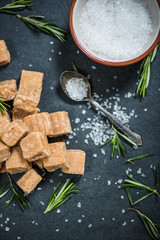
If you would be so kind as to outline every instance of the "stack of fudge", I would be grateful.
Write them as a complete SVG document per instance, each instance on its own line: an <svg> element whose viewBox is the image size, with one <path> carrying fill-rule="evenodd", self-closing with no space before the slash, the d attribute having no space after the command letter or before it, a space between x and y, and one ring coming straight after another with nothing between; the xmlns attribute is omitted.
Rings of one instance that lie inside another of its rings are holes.
<svg viewBox="0 0 160 240"><path fill-rule="evenodd" d="M51 113L45 112L40 113L40 109L37 106L40 100L43 80L43 73L22 70L22 72L18 91L17 92L16 80L8 80L0 82L0 96L5 99L0 99L2 101L9 101L14 99L12 113L12 121L5 110L4 115L0 114L0 173L8 172L8 173L13 174L25 172L25 173L17 182L20 188L28 195L37 185L42 179L42 178L33 167L36 165L41 169L45 168L48 172L52 172L60 168L63 173L74 174L84 174L85 162L85 152L80 150L67 150L66 147L65 142L48 143L48 136L53 138L71 133L72 131L69 117L67 112L64 111ZM4 60L0 58L0 65ZM6 47L6 55L8 51Z"/></svg>

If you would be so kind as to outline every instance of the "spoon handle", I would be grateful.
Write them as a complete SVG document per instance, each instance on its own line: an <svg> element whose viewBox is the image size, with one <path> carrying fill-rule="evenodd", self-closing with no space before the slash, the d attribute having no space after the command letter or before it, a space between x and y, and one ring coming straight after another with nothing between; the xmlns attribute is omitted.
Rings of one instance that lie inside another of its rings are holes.
<svg viewBox="0 0 160 240"><path fill-rule="evenodd" d="M98 103L95 100L91 99L90 98L90 102L101 110L113 124L115 127L119 129L126 135L134 142L138 145L142 145L142 141L141 136L133 132L127 127L117 118L110 113L106 110Z"/></svg>

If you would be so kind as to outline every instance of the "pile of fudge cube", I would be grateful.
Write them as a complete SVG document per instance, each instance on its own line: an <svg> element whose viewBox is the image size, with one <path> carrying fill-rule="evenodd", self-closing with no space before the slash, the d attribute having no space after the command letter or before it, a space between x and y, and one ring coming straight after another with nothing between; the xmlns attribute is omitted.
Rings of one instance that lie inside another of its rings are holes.
<svg viewBox="0 0 160 240"><path fill-rule="evenodd" d="M41 95L43 80L43 73L23 70L21 76L18 91L17 89L16 80L12 79L10 80L0 81L0 101L8 101L13 100L12 120L6 110L0 113L0 173L9 172L7 173L14 174L26 172L17 182L18 186L28 195L38 184L42 179L34 167L37 166L41 169L45 169L49 172L53 172L60 168L63 173L72 174L84 174L85 162L85 151L74 149L67 150L65 142L57 142L56 137L72 133L70 121L68 113L64 111L54 112L50 114L47 112L40 112L40 108L37 108ZM10 55L8 50L4 41L0 39L0 66L10 63ZM48 143L48 137L53 139L53 143Z"/></svg>

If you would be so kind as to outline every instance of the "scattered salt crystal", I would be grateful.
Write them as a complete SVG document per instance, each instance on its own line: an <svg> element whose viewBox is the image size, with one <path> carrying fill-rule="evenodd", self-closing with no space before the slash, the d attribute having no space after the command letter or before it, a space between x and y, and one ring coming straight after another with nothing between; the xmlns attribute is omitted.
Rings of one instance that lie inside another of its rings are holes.
<svg viewBox="0 0 160 240"><path fill-rule="evenodd" d="M89 143L88 140L89 139L85 139L84 141L87 145Z"/></svg>
<svg viewBox="0 0 160 240"><path fill-rule="evenodd" d="M147 108L145 108L144 110L146 113L147 109Z"/></svg>
<svg viewBox="0 0 160 240"><path fill-rule="evenodd" d="M78 49L77 52L78 55L80 53Z"/></svg>
<svg viewBox="0 0 160 240"><path fill-rule="evenodd" d="M7 216L6 221L10 221L10 220Z"/></svg>
<svg viewBox="0 0 160 240"><path fill-rule="evenodd" d="M12 225L16 225L16 223L14 222L12 222Z"/></svg>
<svg viewBox="0 0 160 240"><path fill-rule="evenodd" d="M97 154L93 154L93 157L96 158L97 156Z"/></svg>
<svg viewBox="0 0 160 240"><path fill-rule="evenodd" d="M83 221L80 219L79 218L77 222L80 223Z"/></svg>
<svg viewBox="0 0 160 240"><path fill-rule="evenodd" d="M146 177L146 176L143 172L141 175L142 177Z"/></svg>
<svg viewBox="0 0 160 240"><path fill-rule="evenodd" d="M86 110L82 110L82 114L85 115L86 114Z"/></svg>
<svg viewBox="0 0 160 240"><path fill-rule="evenodd" d="M83 218L86 216L82 215Z"/></svg>
<svg viewBox="0 0 160 240"><path fill-rule="evenodd" d="M42 188L38 187L37 190L38 191L42 190Z"/></svg>
<svg viewBox="0 0 160 240"><path fill-rule="evenodd" d="M117 78L116 74L113 78L113 79L117 79Z"/></svg>
<svg viewBox="0 0 160 240"><path fill-rule="evenodd" d="M44 206L44 202L42 201L40 201L40 204Z"/></svg>
<svg viewBox="0 0 160 240"><path fill-rule="evenodd" d="M1 227L3 227L3 224L0 224Z"/></svg>
<svg viewBox="0 0 160 240"><path fill-rule="evenodd" d="M106 219L102 218L102 222L103 221Z"/></svg>
<svg viewBox="0 0 160 240"><path fill-rule="evenodd" d="M95 66L91 66L91 69L94 70L97 68Z"/></svg>
<svg viewBox="0 0 160 240"><path fill-rule="evenodd" d="M57 209L57 213L60 213L62 211L59 209Z"/></svg>
<svg viewBox="0 0 160 240"><path fill-rule="evenodd" d="M122 209L122 213L125 213L125 209Z"/></svg>
<svg viewBox="0 0 160 240"><path fill-rule="evenodd" d="M126 224L128 223L124 222L123 221L122 226L126 226Z"/></svg>
<svg viewBox="0 0 160 240"><path fill-rule="evenodd" d="M57 232L59 232L59 229L54 230Z"/></svg>
<svg viewBox="0 0 160 240"><path fill-rule="evenodd" d="M136 220L132 219L131 222L134 222Z"/></svg>
<svg viewBox="0 0 160 240"><path fill-rule="evenodd" d="M139 174L143 173L142 172L140 167L137 172Z"/></svg>
<svg viewBox="0 0 160 240"><path fill-rule="evenodd" d="M51 41L50 44L53 45L54 43L55 42Z"/></svg>
<svg viewBox="0 0 160 240"><path fill-rule="evenodd" d="M51 62L52 60L52 58L50 58L47 60Z"/></svg>
<svg viewBox="0 0 160 240"><path fill-rule="evenodd" d="M101 148L101 152L104 156L106 154L105 150Z"/></svg>
<svg viewBox="0 0 160 240"><path fill-rule="evenodd" d="M80 208L81 208L81 202L78 202L77 207Z"/></svg>
<svg viewBox="0 0 160 240"><path fill-rule="evenodd" d="M124 181L121 179L119 179L118 182L120 184Z"/></svg>
<svg viewBox="0 0 160 240"><path fill-rule="evenodd" d="M65 219L65 222L68 222L68 219Z"/></svg>
<svg viewBox="0 0 160 240"><path fill-rule="evenodd" d="M5 231L9 232L7 231L9 231L9 227L5 227Z"/></svg>
<svg viewBox="0 0 160 240"><path fill-rule="evenodd" d="M3 214L1 212L0 217L1 219L3 215Z"/></svg>
<svg viewBox="0 0 160 240"><path fill-rule="evenodd" d="M55 182L51 179L49 179L49 182L51 183Z"/></svg>
<svg viewBox="0 0 160 240"><path fill-rule="evenodd" d="M80 122L80 119L78 118L76 118L75 121L76 124Z"/></svg>
<svg viewBox="0 0 160 240"><path fill-rule="evenodd" d="M112 218L112 221L115 221L115 218Z"/></svg>
<svg viewBox="0 0 160 240"><path fill-rule="evenodd" d="M52 49L51 51L53 54L54 50L54 49Z"/></svg>
<svg viewBox="0 0 160 240"><path fill-rule="evenodd" d="M51 90L55 89L53 88L55 87L50 87Z"/></svg>
<svg viewBox="0 0 160 240"><path fill-rule="evenodd" d="M83 82L83 78L72 78L67 82L66 87L66 89L70 97L75 100L81 100L87 97L87 87L84 81Z"/></svg>
<svg viewBox="0 0 160 240"><path fill-rule="evenodd" d="M139 195L139 192L136 192L137 195Z"/></svg>
<svg viewBox="0 0 160 240"><path fill-rule="evenodd" d="M18 236L17 239L20 240L21 238L22 237Z"/></svg>
<svg viewBox="0 0 160 240"><path fill-rule="evenodd" d="M89 223L88 228L91 228L92 226L92 224L90 224Z"/></svg>
<svg viewBox="0 0 160 240"><path fill-rule="evenodd" d="M32 64L29 64L29 67L32 67Z"/></svg>
<svg viewBox="0 0 160 240"><path fill-rule="evenodd" d="M116 1L117 0L112 1L104 0L99 1L95 0L89 0L85 2L85 3L83 8L81 12L80 21L79 25L80 29L81 40L85 48L94 55L102 59L107 60L116 60L123 61L131 59L137 57L141 53L148 42L153 31L152 21L150 15L146 2L139 0L135 1L135 0L126 1L122 0Z"/></svg>
<svg viewBox="0 0 160 240"><path fill-rule="evenodd" d="M135 150L139 148L137 147L139 146L135 145L133 147Z"/></svg>
<svg viewBox="0 0 160 240"><path fill-rule="evenodd" d="M121 199L124 199L124 197L125 196L121 195Z"/></svg>
<svg viewBox="0 0 160 240"><path fill-rule="evenodd" d="M60 55L62 55L62 52L57 53Z"/></svg>

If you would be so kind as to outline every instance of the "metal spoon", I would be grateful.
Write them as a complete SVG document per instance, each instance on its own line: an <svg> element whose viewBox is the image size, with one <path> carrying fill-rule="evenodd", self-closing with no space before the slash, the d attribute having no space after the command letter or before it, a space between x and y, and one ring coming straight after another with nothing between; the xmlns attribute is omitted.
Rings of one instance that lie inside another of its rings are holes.
<svg viewBox="0 0 160 240"><path fill-rule="evenodd" d="M119 129L126 135L134 142L138 145L142 145L142 141L141 136L133 132L127 127L118 119L106 110L93 99L91 95L91 89L90 84L87 78L77 72L71 71L66 71L62 73L60 79L60 83L64 92L65 92L68 97L75 101L88 101L100 109L106 116L109 120L111 122L112 122L115 127ZM87 97L81 100L76 100L72 98L71 97L68 93L66 89L66 85L69 80L73 78L82 78L87 88Z"/></svg>

